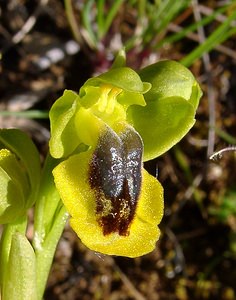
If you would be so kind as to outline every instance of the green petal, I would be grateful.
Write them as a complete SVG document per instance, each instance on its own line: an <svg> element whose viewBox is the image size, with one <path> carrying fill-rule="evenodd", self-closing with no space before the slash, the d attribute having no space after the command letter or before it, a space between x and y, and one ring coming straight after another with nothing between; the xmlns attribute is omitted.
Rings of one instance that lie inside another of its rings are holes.
<svg viewBox="0 0 236 300"><path fill-rule="evenodd" d="M126 108L132 105L137 104L135 105L145 106L146 104L145 100L142 94L131 92L126 91L122 93L118 96L118 102Z"/></svg>
<svg viewBox="0 0 236 300"><path fill-rule="evenodd" d="M92 146L96 144L99 136L101 132L106 126L106 125L101 119L97 117L88 109L81 107L77 112L75 116L74 127L76 131L77 129L77 134L80 141L87 145Z"/></svg>
<svg viewBox="0 0 236 300"><path fill-rule="evenodd" d="M65 157L72 153L79 144L77 137L77 133L75 129L74 122L74 116L77 108L76 101L79 96L74 92L69 90L65 90L62 96L55 102L50 111L49 115L50 119L51 133L51 137L49 142L50 152L54 158L58 158Z"/></svg>
<svg viewBox="0 0 236 300"><path fill-rule="evenodd" d="M91 249L106 254L133 257L141 256L152 251L155 247L156 242L159 238L160 232L157 226L162 218L163 210L163 190L159 182L153 177L143 170L143 183L135 217L130 227L130 234L127 236L121 236L115 232L104 236L101 227L98 225L95 212L96 210L96 201L94 193L91 189L88 176L89 172L89 164L93 153L89 151L71 157L67 160L61 163L54 169L53 173L56 185L62 199L67 209L71 216L71 225L84 244Z"/></svg>
<svg viewBox="0 0 236 300"><path fill-rule="evenodd" d="M119 67L121 68L116 68L112 69L107 72L102 74L97 77L89 79L85 84L85 86L90 85L97 86L103 83L109 84L122 89L126 91L142 93L146 93L151 87L151 84L148 82L142 82L142 81L139 76L135 71L130 68L126 67Z"/></svg>
<svg viewBox="0 0 236 300"><path fill-rule="evenodd" d="M82 107L83 106L84 108L88 108L90 107L97 103L97 102L101 96L102 91L100 87L96 86L92 86L86 85L88 86L83 86L80 90L80 98L78 99Z"/></svg>
<svg viewBox="0 0 236 300"><path fill-rule="evenodd" d="M123 107L124 106L125 111L128 106L129 106L134 104L143 106L147 105L144 99L143 94L135 92L132 92L115 87L110 85L105 85L104 83L104 85L97 87L86 85L81 88L79 101L81 105L85 108L89 108L96 105L97 102L100 107L101 105L102 107L101 102L106 102L102 100L104 99L107 102L114 102L114 106L118 106L120 103ZM107 104L108 103L104 103L106 108ZM105 107L103 111L107 110ZM114 114L114 112L111 113Z"/></svg>

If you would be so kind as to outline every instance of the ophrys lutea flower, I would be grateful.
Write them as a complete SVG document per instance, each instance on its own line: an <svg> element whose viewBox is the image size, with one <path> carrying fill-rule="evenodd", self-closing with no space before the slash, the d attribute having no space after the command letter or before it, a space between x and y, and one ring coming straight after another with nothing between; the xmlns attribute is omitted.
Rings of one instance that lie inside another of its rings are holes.
<svg viewBox="0 0 236 300"><path fill-rule="evenodd" d="M131 69L123 66L115 67L106 73L88 80L80 90L79 94L69 91L65 91L62 97L57 100L50 111L51 129L50 151L52 156L62 160L53 171L56 186L63 202L71 216L70 224L85 245L93 250L106 254L134 257L140 256L152 251L160 235L158 226L163 214L163 188L157 179L146 172L143 166L143 161L151 159L163 153L181 138L193 125L196 108L201 94L200 89L193 76L187 69L175 62L166 61L152 65L150 70L142 69L139 75ZM160 83L165 85L165 89L158 87L158 76ZM171 71L170 78L166 71L169 67Z"/></svg>

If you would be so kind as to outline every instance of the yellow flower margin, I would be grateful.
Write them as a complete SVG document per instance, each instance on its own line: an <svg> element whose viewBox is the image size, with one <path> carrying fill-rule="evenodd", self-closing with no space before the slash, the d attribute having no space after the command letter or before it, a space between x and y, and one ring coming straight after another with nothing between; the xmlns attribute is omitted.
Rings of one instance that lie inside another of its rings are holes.
<svg viewBox="0 0 236 300"><path fill-rule="evenodd" d="M59 192L64 204L71 216L70 223L72 227L84 244L90 249L104 254L131 257L131 258L141 256L154 250L156 242L159 239L160 233L158 226L162 218L164 205L163 200L163 188L156 178L152 176L142 168L142 178L141 189L134 218L130 226L128 236L121 236L117 233L113 232L107 235L103 235L101 226L98 224L96 214L96 199L95 194L89 184L89 167L93 153L93 149L89 151L74 155L59 164L53 171L56 186Z"/></svg>

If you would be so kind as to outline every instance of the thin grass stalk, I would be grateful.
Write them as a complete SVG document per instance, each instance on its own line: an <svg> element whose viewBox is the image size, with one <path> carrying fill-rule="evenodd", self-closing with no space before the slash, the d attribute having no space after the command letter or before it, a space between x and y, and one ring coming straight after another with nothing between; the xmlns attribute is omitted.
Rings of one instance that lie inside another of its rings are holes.
<svg viewBox="0 0 236 300"><path fill-rule="evenodd" d="M87 33L86 37L90 47L94 48L98 48L98 42L99 44L98 36L96 35L94 30L92 26L91 15L92 8L94 4L94 0L89 0L85 2L84 7L81 14L84 27L85 28Z"/></svg>
<svg viewBox="0 0 236 300"><path fill-rule="evenodd" d="M190 33L193 33L197 28L201 26L205 26L211 22L216 18L216 16L223 13L227 10L228 6L225 6L215 11L210 15L202 18L200 21L196 22L185 28L182 28L182 30L170 36L165 38L157 44L154 48L155 49L157 49L163 46L163 44L167 44L168 43L170 44L178 41L185 37Z"/></svg>
<svg viewBox="0 0 236 300"><path fill-rule="evenodd" d="M223 23L208 37L205 42L201 44L196 48L188 55L181 60L181 63L187 67L189 67L196 59L200 58L203 54L203 53L211 51L216 45L218 45L226 40L231 36L236 33L236 28L230 28L231 26L231 22L236 19L236 11L234 11L228 18L224 23Z"/></svg>

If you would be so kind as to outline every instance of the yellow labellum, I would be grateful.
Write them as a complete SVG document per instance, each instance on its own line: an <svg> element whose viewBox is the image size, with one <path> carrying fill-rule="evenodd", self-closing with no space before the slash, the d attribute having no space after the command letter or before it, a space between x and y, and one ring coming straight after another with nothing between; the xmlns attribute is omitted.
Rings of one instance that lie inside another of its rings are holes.
<svg viewBox="0 0 236 300"><path fill-rule="evenodd" d="M54 169L53 173L55 180L55 184L66 207L71 216L70 224L85 245L92 250L105 254L132 257L137 257L148 253L154 250L156 242L160 235L160 231L157 226L160 222L163 215L163 189L160 183L152 176L142 169L142 180L141 189L135 214L129 229L129 234L125 236L120 235L116 232L104 235L102 229L97 220L96 209L96 199L95 194L89 183L89 166L94 152L90 151L78 154L73 156L61 163Z"/></svg>

